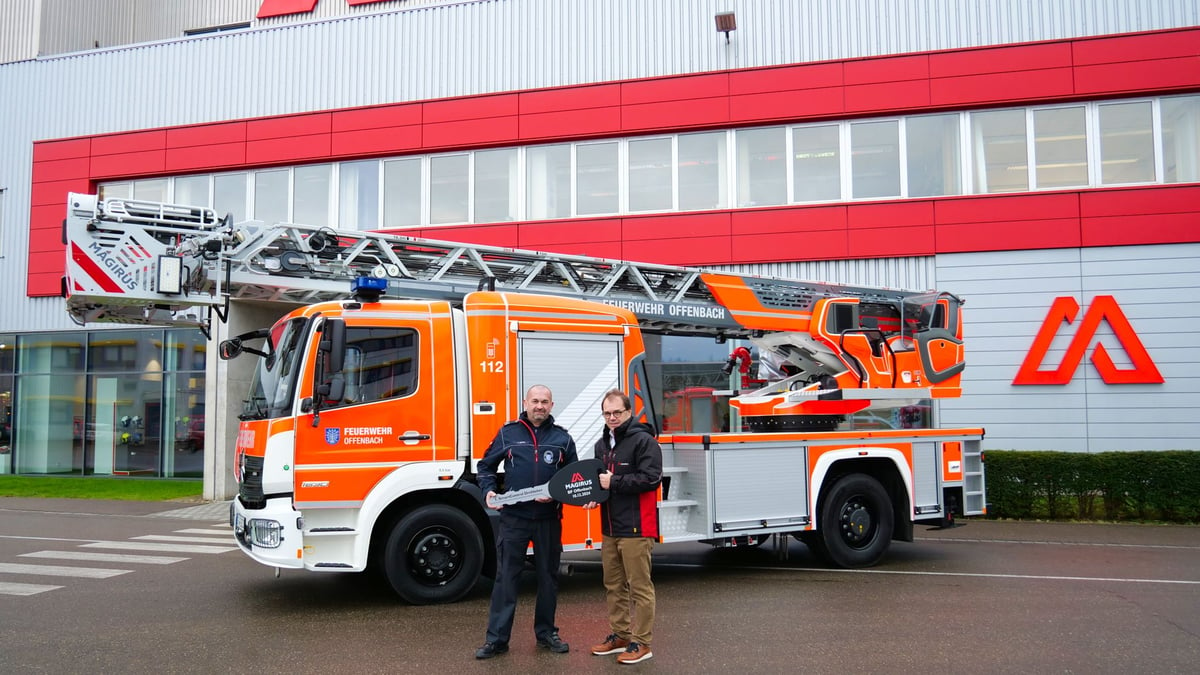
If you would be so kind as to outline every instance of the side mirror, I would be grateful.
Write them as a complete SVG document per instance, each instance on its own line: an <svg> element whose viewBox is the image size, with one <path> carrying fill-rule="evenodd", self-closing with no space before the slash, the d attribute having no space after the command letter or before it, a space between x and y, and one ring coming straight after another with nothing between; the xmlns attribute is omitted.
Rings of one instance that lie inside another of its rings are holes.
<svg viewBox="0 0 1200 675"><path fill-rule="evenodd" d="M241 338L231 338L220 342L218 349L219 358L223 360L229 360L235 358L243 352L243 344Z"/></svg>
<svg viewBox="0 0 1200 675"><path fill-rule="evenodd" d="M345 338L345 321L334 319L327 319L322 328L322 335L319 345L319 350L328 358L325 371L330 374L339 373L344 368Z"/></svg>

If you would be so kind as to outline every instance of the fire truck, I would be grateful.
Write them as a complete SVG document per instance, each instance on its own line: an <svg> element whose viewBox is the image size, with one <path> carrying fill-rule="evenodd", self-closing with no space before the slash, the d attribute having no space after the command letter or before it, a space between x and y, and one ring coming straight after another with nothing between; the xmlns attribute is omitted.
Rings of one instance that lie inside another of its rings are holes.
<svg viewBox="0 0 1200 675"><path fill-rule="evenodd" d="M724 348L769 354L786 365L784 378L766 382L730 373L727 389L712 392L728 400L726 430L674 428L660 436L665 471L658 497L661 542L700 542L720 547L773 541L781 557L794 537L832 566L863 567L882 561L892 540L913 541L914 525L953 526L955 517L986 512L981 428L852 430L844 422L860 411L889 410L960 396L963 367L962 300L950 293L855 286L475 245L296 224L234 223L206 208L70 194L64 227L66 306L75 321L200 328L207 336L245 307L273 307L278 320L218 342L219 359L253 359L254 374L243 400L233 453L238 490L229 518L239 547L254 560L271 567L326 572L378 571L402 599L417 604L455 601L495 569L492 520L476 482L476 465L498 429L521 412L522 393L536 383L553 389L556 421L571 431L584 459L603 428L599 414L602 396L615 387L629 393L636 418L661 428L659 410L673 393L656 391L663 356L675 339L698 339ZM564 506L564 548L570 552L599 546L599 512Z"/></svg>

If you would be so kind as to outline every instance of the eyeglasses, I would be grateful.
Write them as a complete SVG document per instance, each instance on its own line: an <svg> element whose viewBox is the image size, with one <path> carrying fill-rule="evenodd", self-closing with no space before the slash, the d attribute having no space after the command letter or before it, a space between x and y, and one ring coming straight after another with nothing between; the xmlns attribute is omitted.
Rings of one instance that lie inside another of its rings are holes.
<svg viewBox="0 0 1200 675"><path fill-rule="evenodd" d="M610 411L602 411L603 417L608 418L614 418L618 417L629 410L627 409L620 409L622 410Z"/></svg>

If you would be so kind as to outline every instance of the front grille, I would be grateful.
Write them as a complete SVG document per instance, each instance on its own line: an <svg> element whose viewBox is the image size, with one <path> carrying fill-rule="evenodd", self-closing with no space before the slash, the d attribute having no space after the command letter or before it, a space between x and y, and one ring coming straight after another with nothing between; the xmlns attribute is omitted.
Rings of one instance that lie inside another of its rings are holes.
<svg viewBox="0 0 1200 675"><path fill-rule="evenodd" d="M260 509L265 507L266 503L263 485L263 476L264 458L242 455L241 479L239 491L239 496L243 505L250 509Z"/></svg>

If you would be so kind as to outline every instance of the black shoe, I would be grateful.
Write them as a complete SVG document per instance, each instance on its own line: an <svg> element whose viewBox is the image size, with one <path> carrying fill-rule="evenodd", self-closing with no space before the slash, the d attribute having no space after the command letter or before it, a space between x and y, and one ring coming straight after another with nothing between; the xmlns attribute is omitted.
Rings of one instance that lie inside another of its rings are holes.
<svg viewBox="0 0 1200 675"><path fill-rule="evenodd" d="M561 640L560 636L556 633L553 633L544 638L538 638L537 643L538 647L549 649L551 652L560 654L569 652L569 644Z"/></svg>
<svg viewBox="0 0 1200 675"><path fill-rule="evenodd" d="M508 653L509 647L508 643L487 642L475 652L475 659L488 659L500 654Z"/></svg>

